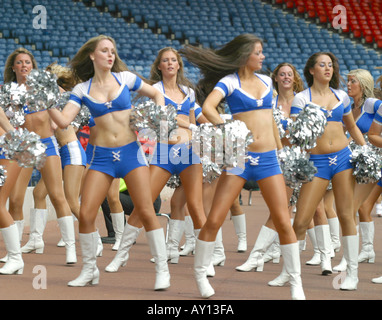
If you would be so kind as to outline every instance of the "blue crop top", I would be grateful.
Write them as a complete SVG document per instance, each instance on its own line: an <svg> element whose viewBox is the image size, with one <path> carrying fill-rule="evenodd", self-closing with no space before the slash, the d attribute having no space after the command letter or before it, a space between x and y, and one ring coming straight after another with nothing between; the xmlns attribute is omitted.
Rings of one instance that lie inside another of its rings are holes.
<svg viewBox="0 0 382 320"><path fill-rule="evenodd" d="M367 98L361 108L361 112L359 116L357 117L356 122L357 125L363 134L367 133L376 115L379 108L382 104L382 101L375 98Z"/></svg>
<svg viewBox="0 0 382 320"><path fill-rule="evenodd" d="M177 109L177 113L189 116L190 112L190 110L193 110L195 105L195 95L194 90L188 87L183 85L179 85L179 89L185 94L185 98L179 104L175 102L165 94L165 91L164 86L162 81L156 83L152 86L154 87L160 91L163 95L165 99L165 105L171 104L172 105Z"/></svg>
<svg viewBox="0 0 382 320"><path fill-rule="evenodd" d="M255 98L241 88L240 76L236 73L225 76L216 85L214 89L218 90L222 93L226 100L228 104L231 114L236 114L248 111L256 110L261 109L272 109L273 86L271 78L265 75L259 74L255 74L265 85L266 89L259 100Z"/></svg>
<svg viewBox="0 0 382 320"><path fill-rule="evenodd" d="M378 109L376 113L373 121L377 123L382 126L382 104L380 104Z"/></svg>
<svg viewBox="0 0 382 320"><path fill-rule="evenodd" d="M351 113L351 102L349 97L346 92L342 90L334 89L330 88L335 95L339 101L330 111L322 107L320 108L325 114L329 123L329 121L338 122L342 122L343 116ZM302 109L312 101L310 88L309 88L301 92L296 95L292 103L290 117L296 117Z"/></svg>
<svg viewBox="0 0 382 320"><path fill-rule="evenodd" d="M87 106L93 118L99 117L111 112L131 109L131 102L130 91L137 91L142 87L143 83L141 79L133 73L126 71L118 73L112 73L116 80L120 85L117 96L112 100L106 103L102 103L93 98L89 95L92 79L75 86L70 97L69 101L81 108L82 104Z"/></svg>

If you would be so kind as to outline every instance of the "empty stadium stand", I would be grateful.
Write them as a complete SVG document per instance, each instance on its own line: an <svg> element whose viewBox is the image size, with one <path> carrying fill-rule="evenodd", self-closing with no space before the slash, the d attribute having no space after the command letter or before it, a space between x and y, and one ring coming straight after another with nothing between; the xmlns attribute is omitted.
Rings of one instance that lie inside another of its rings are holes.
<svg viewBox="0 0 382 320"><path fill-rule="evenodd" d="M264 40L264 50L266 57L264 68L269 71L273 70L278 63L285 61L292 62L301 73L308 56L317 51L332 51L340 60L341 73L345 75L350 69L361 68L368 69L376 79L382 73L374 67L382 65L382 50L379 45L378 26L380 31L381 15L373 22L368 18L371 34L367 31L367 27L359 21L361 13L357 16L349 15L349 28L340 32L331 27L331 6L337 2L332 0L321 1L322 6L314 6L318 1L300 0L271 0L267 1L253 0L86 0L79 1L63 0L57 2L46 0L0 0L1 17L0 22L0 57L4 61L0 66L0 77L2 82L4 64L9 53L19 46L25 47L33 52L41 68L54 61L65 65L84 42L91 37L102 33L112 36L117 42L119 54L129 67L145 76L149 75L150 67L159 49L166 46L172 46L178 49L186 43L211 47L217 47L243 32L255 33ZM360 1L342 0L352 5L356 2L360 2L359 10L369 17L380 9L379 1L371 0ZM32 26L37 15L32 10L37 5L42 5L46 10L46 29L38 29ZM191 80L198 81L198 71L187 63L186 70Z"/></svg>

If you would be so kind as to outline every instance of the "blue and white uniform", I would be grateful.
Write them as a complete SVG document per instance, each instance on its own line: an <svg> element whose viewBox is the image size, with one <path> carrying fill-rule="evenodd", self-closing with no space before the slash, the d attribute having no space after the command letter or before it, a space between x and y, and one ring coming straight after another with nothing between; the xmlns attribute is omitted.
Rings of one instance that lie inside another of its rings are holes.
<svg viewBox="0 0 382 320"><path fill-rule="evenodd" d="M315 175L316 176L330 181L335 174L348 169L352 169L353 167L350 161L351 152L348 146L343 149L329 154L311 154L310 159L314 164L318 171ZM342 122L343 116L349 115L351 112L351 102L349 96L342 90L334 89L330 88L339 101L330 111L321 107L321 111L325 113L328 122ZM296 117L301 110L312 101L311 92L310 87L296 95L292 103L291 112L290 117Z"/></svg>
<svg viewBox="0 0 382 320"><path fill-rule="evenodd" d="M194 164L200 164L200 158L194 153L190 144L189 143L169 144L157 142L150 164L160 167L173 174L180 174L185 169ZM180 85L179 89L183 92L185 96L181 103L174 102L171 98L166 95L164 86L162 81L160 81L152 85L164 95L166 105L171 104L176 108L178 114L189 116L191 110L194 110L195 104L195 94L193 89L186 86Z"/></svg>
<svg viewBox="0 0 382 320"><path fill-rule="evenodd" d="M378 99L374 98L367 98L361 108L361 112L359 116L355 120L358 127L361 131L365 135L369 130L372 123L374 119L377 114L378 109L382 106L382 101Z"/></svg>
<svg viewBox="0 0 382 320"><path fill-rule="evenodd" d="M375 122L379 125L382 126L382 103L379 103L379 106L376 112L374 117L373 122ZM377 182L378 186L382 187L382 178ZM382 167L381 169L381 174L382 172ZM380 102L382 101L380 100L379 100Z"/></svg>
<svg viewBox="0 0 382 320"><path fill-rule="evenodd" d="M60 148L59 150L61 158L62 168L64 169L65 166L70 165L86 166L86 156L85 151L82 146L79 140L75 140L75 141L70 142Z"/></svg>
<svg viewBox="0 0 382 320"><path fill-rule="evenodd" d="M273 87L271 78L265 75L255 73L256 76L263 82L265 90L260 99L256 99L242 89L239 74L235 73L226 76L217 83L214 89L220 91L225 99L232 115L238 114L244 112L263 109L272 109L272 105ZM245 164L244 169L239 166L232 168L227 168L227 173L236 175L248 180L252 180L256 181L275 175L282 173L278 159L276 150L270 150L270 151L260 153L248 151L248 160Z"/></svg>
<svg viewBox="0 0 382 320"><path fill-rule="evenodd" d="M134 74L127 71L112 74L120 86L117 96L112 100L106 103L102 103L91 97L89 94L92 82L92 79L75 86L70 97L70 102L76 105L80 108L84 105L87 106L91 114L94 119L111 112L131 109L131 100L130 91L136 91L140 90L143 84L142 80ZM124 146L114 148L110 148L97 146L92 146L91 151L92 156L89 161L90 169L105 173L115 178L123 178L131 171L141 166L148 166L147 161L140 145L137 140Z"/></svg>

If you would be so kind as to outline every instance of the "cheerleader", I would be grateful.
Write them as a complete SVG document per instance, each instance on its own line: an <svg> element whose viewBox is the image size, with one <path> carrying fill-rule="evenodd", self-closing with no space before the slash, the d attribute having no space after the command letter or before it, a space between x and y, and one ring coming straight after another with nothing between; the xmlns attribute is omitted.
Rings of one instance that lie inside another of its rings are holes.
<svg viewBox="0 0 382 320"><path fill-rule="evenodd" d="M361 69L358 69L349 71L347 84L348 88L348 94L354 101L352 108L353 116L357 125L363 134L367 134L378 109L382 105L382 101L375 98L374 95L374 80L369 71ZM375 257L375 253L373 248L374 230L374 223L371 217L371 212L365 215L365 211L359 210L362 204L367 198L375 187L376 183L361 184L357 184L354 191L355 203L354 211L359 213L359 220L360 234L362 238L361 242L362 246L359 256L358 262L362 262L366 261L370 263L374 263Z"/></svg>
<svg viewBox="0 0 382 320"><path fill-rule="evenodd" d="M290 114L291 105L294 98L295 94L303 90L304 86L301 78L295 67L291 64L285 62L278 65L274 70L272 74L272 82L277 94L273 99L273 106L281 111L286 119L282 121L283 129L287 131L287 120ZM274 264L279 262L280 255L279 240L277 232L270 216L266 223L261 227L260 232L253 248L246 262L235 269L239 271L246 272L254 270L259 272L263 271L264 263L272 260ZM293 192L292 188L286 187L288 200L291 198ZM290 146L289 140L284 137L281 140L283 146Z"/></svg>
<svg viewBox="0 0 382 320"><path fill-rule="evenodd" d="M374 118L373 122L370 127L368 134L369 138L369 140L371 143L379 148L382 148L382 105L380 105ZM378 183L377 188L375 193L376 199L381 194L382 188L381 190L382 186L381 179ZM374 283L381 284L382 282L382 275L381 277L373 278L372 281ZM382 88L382 80L381 82L381 90ZM378 196L378 192L379 190L379 194Z"/></svg>
<svg viewBox="0 0 382 320"><path fill-rule="evenodd" d="M206 222L202 229L196 242L194 265L194 272L198 288L202 297L207 298L215 293L206 276L207 269L210 263L217 233L222 225L228 211L244 186L246 180L256 180L259 186L280 237L280 245L285 264L285 269L291 280L291 294L293 299L305 299L300 274L301 269L298 248L298 243L289 218L287 195L284 180L277 157L276 149L279 138L272 110L272 101L273 89L271 78L254 72L261 69L264 58L262 40L251 34L241 34L217 50L207 49L189 46L181 51L188 60L200 69L202 77L199 83L200 92L206 96L203 103L203 113L212 124L224 123L217 110L221 100L225 98L227 102L234 119L243 121L254 136L254 141L249 147L249 155L253 161L246 162L244 169L239 167L229 168L220 176L211 209Z"/></svg>
<svg viewBox="0 0 382 320"><path fill-rule="evenodd" d="M67 235L66 241L66 263L76 263L76 253L74 231L74 225L70 208L66 200L62 184L62 179L61 162L59 154L57 141L55 137L48 112L46 110L35 112L28 110L28 107L24 107L25 118L25 122L22 127L41 136L41 141L48 146L46 150L47 158L43 168L40 169L41 175L47 188L49 196L55 210L59 224L61 233ZM16 82L20 85L26 83L27 77L32 69L37 69L37 64L32 54L27 50L23 48L19 48L9 55L5 65L4 82ZM27 243L21 249L23 253L28 253L34 251L37 253L43 253L44 248L43 235L47 220L48 213L46 209L36 209L32 208L30 214L30 237ZM22 209L26 190L32 174L33 168L23 168L17 179L16 184L12 191L9 201L9 210L15 220L23 220L23 213Z"/></svg>
<svg viewBox="0 0 382 320"><path fill-rule="evenodd" d="M310 152L310 159L318 171L312 181L302 185L297 203L297 210L293 224L298 240L304 240L307 229L320 202L324 196L331 179L333 188L337 212L342 229L342 240L344 248L344 255L348 263L347 274L345 279L341 286L341 290L356 290L358 281L358 238L353 213L353 193L355 181L350 160L350 154L349 143L343 129L343 122L354 140L360 145L364 145L365 141L359 129L356 125L351 111L350 100L347 94L338 88L340 84L339 65L337 59L332 53L317 52L309 58L304 69L304 75L307 81L309 88L297 94L292 102L291 117L295 118L304 107L311 102L321 106L321 111L327 115L327 123L323 135L317 139L317 145ZM282 273L278 279L280 284L287 280L287 276Z"/></svg>
<svg viewBox="0 0 382 320"><path fill-rule="evenodd" d="M130 91L137 91L141 94L153 99L159 106L164 104L163 94L144 82L136 75L128 71L126 66L119 57L114 39L104 35L100 35L89 40L83 45L69 63L79 83L73 89L70 100L61 113L58 109L50 109L49 112L54 122L61 128L66 128L74 119L83 104L88 107L97 128L89 168L84 179L81 201L79 225L79 233L83 259L83 265L80 275L74 280L69 282L68 286L82 286L99 283L99 271L96 264L96 258L99 236L96 230L95 222L98 211L114 179L119 177L124 179L136 209L129 219L129 224L133 229L137 225L144 224L151 251L156 263L156 278L154 289L161 290L170 287L170 276L168 268L164 233L156 216L151 200L151 193L146 191L149 184L150 174L148 164L134 132L128 127L131 105Z"/></svg>
<svg viewBox="0 0 382 320"><path fill-rule="evenodd" d="M189 147L192 129L196 127L193 109L195 104L195 97L190 83L183 73L183 62L176 50L168 46L160 50L151 68L150 78L154 88L165 97L165 105L172 104L177 108L177 121L179 129L171 133L168 140L157 142L150 164L150 182L152 199L153 203L173 173L179 175L182 186L175 194L175 199L182 200L177 198L178 193L181 197L183 189L189 212L192 218L195 232L200 230L206 219L203 207L202 196L202 166L199 159ZM179 257L179 243L184 231L184 216L174 213L169 222L169 235L167 245L167 256L171 263L178 263ZM121 244L122 248L105 270L109 272L116 272L121 265L126 263L128 250L136 240L130 237L128 242L123 240L129 237L123 237Z"/></svg>
<svg viewBox="0 0 382 320"><path fill-rule="evenodd" d="M12 189L22 168L16 162L6 158L2 153L0 156L0 164L6 171L6 179L4 183L0 188L0 231L2 235L7 253L5 260L5 265L0 270L0 274L23 274L24 263L21 251L20 244L23 228L23 220L15 221L7 209L6 204ZM0 108L0 135L2 135L9 131L15 130L9 122L2 108Z"/></svg>

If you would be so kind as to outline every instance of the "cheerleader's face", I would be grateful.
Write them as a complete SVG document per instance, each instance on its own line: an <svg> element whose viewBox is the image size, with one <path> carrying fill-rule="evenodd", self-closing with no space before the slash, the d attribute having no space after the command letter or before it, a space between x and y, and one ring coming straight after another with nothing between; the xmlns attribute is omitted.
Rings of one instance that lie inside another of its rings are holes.
<svg viewBox="0 0 382 320"><path fill-rule="evenodd" d="M179 64L176 54L172 51L170 50L166 50L168 51L163 52L158 68L162 73L162 77L168 77L174 75L176 75L180 67Z"/></svg>
<svg viewBox="0 0 382 320"><path fill-rule="evenodd" d="M334 70L333 67L333 63L331 59L328 55L321 55L317 57L317 59L316 63L314 66L310 71L316 81L317 80L326 82L330 82L332 78Z"/></svg>
<svg viewBox="0 0 382 320"><path fill-rule="evenodd" d="M90 53L90 57L93 62L95 66L99 67L101 69L110 69L113 67L115 59L115 48L113 44L110 40L106 39L104 39L99 42L95 50L91 55Z"/></svg>
<svg viewBox="0 0 382 320"><path fill-rule="evenodd" d="M360 83L356 77L349 74L347 83L348 95L353 98L358 96L362 96L362 90L360 84Z"/></svg>
<svg viewBox="0 0 382 320"><path fill-rule="evenodd" d="M284 66L280 68L275 78L275 80L278 84L278 88L280 89L281 88L285 90L292 89L293 89L294 78L294 74L292 68L288 66Z"/></svg>
<svg viewBox="0 0 382 320"><path fill-rule="evenodd" d="M14 73L15 73L17 81L19 83L24 81L31 71L33 67L33 63L31 57L27 54L22 53L17 55L14 61L13 68L12 68Z"/></svg>
<svg viewBox="0 0 382 320"><path fill-rule="evenodd" d="M260 70L262 67L263 62L265 58L264 54L263 53L263 47L261 43L260 42L256 42L258 43L255 43L254 48L247 61L247 62L246 66L250 69L256 71L256 70Z"/></svg>

